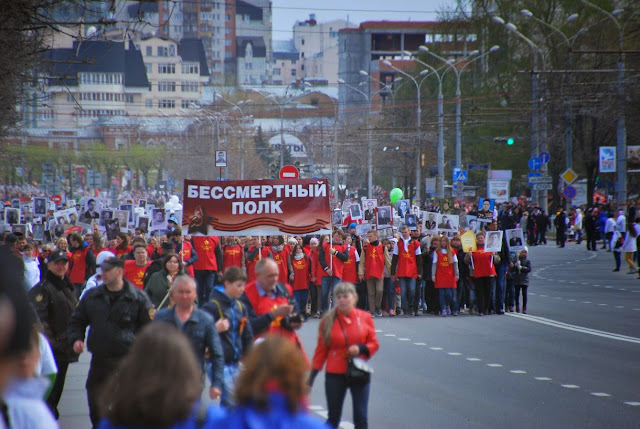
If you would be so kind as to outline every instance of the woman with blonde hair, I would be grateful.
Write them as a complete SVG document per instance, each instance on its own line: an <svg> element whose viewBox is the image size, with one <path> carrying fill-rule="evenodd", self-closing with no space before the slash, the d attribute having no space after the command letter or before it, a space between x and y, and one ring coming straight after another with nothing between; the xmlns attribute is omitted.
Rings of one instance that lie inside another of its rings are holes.
<svg viewBox="0 0 640 429"><path fill-rule="evenodd" d="M113 376L106 385L99 400L99 404L103 418L100 424L100 429L149 428L169 428L178 429L196 427L196 423L208 428L208 422L221 412L216 406L202 410L198 409L202 388L202 371L188 339L175 327L165 323L159 322L146 325L139 333L127 355L123 358Z"/></svg>
<svg viewBox="0 0 640 429"><path fill-rule="evenodd" d="M244 361L244 368L239 374L234 393L236 407L230 410L228 414L207 422L207 428L239 428L260 427L273 429L286 428L301 428L318 429L327 427L322 423L308 414L305 405L306 389L305 378L307 367L306 361L299 349L289 340L281 336L271 335L259 340L251 349Z"/></svg>
<svg viewBox="0 0 640 429"><path fill-rule="evenodd" d="M347 372L349 361L356 357L367 360L371 358L377 351L379 346L371 313L355 308L357 297L355 286L351 283L343 282L336 285L334 289L334 297L337 305L325 314L320 323L317 345L312 362L312 370L308 381L311 386L315 378L326 362L325 385L328 413L328 424L335 428L339 427L347 388L351 391L355 428L368 428L367 412L370 384L370 380L356 381L347 379Z"/></svg>

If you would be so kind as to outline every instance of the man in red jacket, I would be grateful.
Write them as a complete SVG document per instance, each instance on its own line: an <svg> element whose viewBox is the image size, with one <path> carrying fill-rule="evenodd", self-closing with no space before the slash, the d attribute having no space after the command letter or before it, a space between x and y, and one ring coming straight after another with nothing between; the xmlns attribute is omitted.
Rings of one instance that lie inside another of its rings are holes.
<svg viewBox="0 0 640 429"><path fill-rule="evenodd" d="M293 341L306 356L300 340L295 331L302 327L302 320L296 303L293 297L293 291L290 285L278 282L279 270L278 264L272 258L263 258L255 266L256 281L245 284L244 293L240 299L247 308L250 322L253 333L256 338L269 334L281 335Z"/></svg>
<svg viewBox="0 0 640 429"><path fill-rule="evenodd" d="M414 302L416 286L416 279L420 279L422 275L422 264L420 242L411 238L409 227L405 225L401 229L401 239L394 245L391 272L393 282L396 277L399 281L401 290L401 299L402 311L406 317L411 315L418 316L417 302L414 309Z"/></svg>
<svg viewBox="0 0 640 429"><path fill-rule="evenodd" d="M93 252L88 245L84 243L82 236L76 233L72 233L69 237L69 243L72 253L69 265L69 278L75 289L76 293L76 297L78 299L84 287L85 283L88 278L95 274L96 266L95 257Z"/></svg>
<svg viewBox="0 0 640 429"><path fill-rule="evenodd" d="M321 310L324 314L329 308L329 300L332 295L333 289L336 285L342 281L344 264L349 258L349 246L342 243L346 236L342 230L336 229L333 234L333 243L323 242L319 248L318 260L322 268L326 274L321 281Z"/></svg>

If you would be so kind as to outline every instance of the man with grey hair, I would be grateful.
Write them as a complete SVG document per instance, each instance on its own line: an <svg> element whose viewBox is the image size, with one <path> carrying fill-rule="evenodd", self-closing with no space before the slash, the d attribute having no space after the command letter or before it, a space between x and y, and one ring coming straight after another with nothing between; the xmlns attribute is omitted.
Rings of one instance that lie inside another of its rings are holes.
<svg viewBox="0 0 640 429"><path fill-rule="evenodd" d="M170 290L170 295L174 303L173 307L160 310L155 315L154 321L166 322L173 325L183 332L189 339L204 374L205 368L205 348L209 349L212 370L210 374L211 385L209 393L211 399L219 399L222 392L224 361L222 345L220 338L211 315L197 307L195 303L197 292L195 280L187 275L180 275L175 278Z"/></svg>

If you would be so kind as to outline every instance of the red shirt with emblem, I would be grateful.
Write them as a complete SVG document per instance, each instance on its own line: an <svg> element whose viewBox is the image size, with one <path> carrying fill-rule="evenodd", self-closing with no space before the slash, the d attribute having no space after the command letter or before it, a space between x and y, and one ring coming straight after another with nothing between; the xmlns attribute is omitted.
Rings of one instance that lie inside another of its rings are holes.
<svg viewBox="0 0 640 429"><path fill-rule="evenodd" d="M218 271L218 269L215 251L219 245L219 241L218 237L208 236L193 236L192 239L194 249L198 255L198 260L194 262L193 269L195 270Z"/></svg>
<svg viewBox="0 0 640 429"><path fill-rule="evenodd" d="M124 270L124 278L139 289L142 290L144 289L143 280L145 272L148 267L151 263L151 260L141 267L137 265L135 260L126 260Z"/></svg>

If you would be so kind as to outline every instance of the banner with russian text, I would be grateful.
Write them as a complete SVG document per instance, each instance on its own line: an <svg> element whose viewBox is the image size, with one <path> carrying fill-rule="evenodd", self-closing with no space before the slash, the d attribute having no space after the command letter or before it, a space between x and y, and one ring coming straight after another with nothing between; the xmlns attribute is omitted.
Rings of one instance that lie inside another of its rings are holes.
<svg viewBox="0 0 640 429"><path fill-rule="evenodd" d="M218 236L233 235L303 235L331 233L331 215L329 199L328 179L265 180L212 181L200 180L184 180L183 215L182 225L184 235L214 235Z"/></svg>

